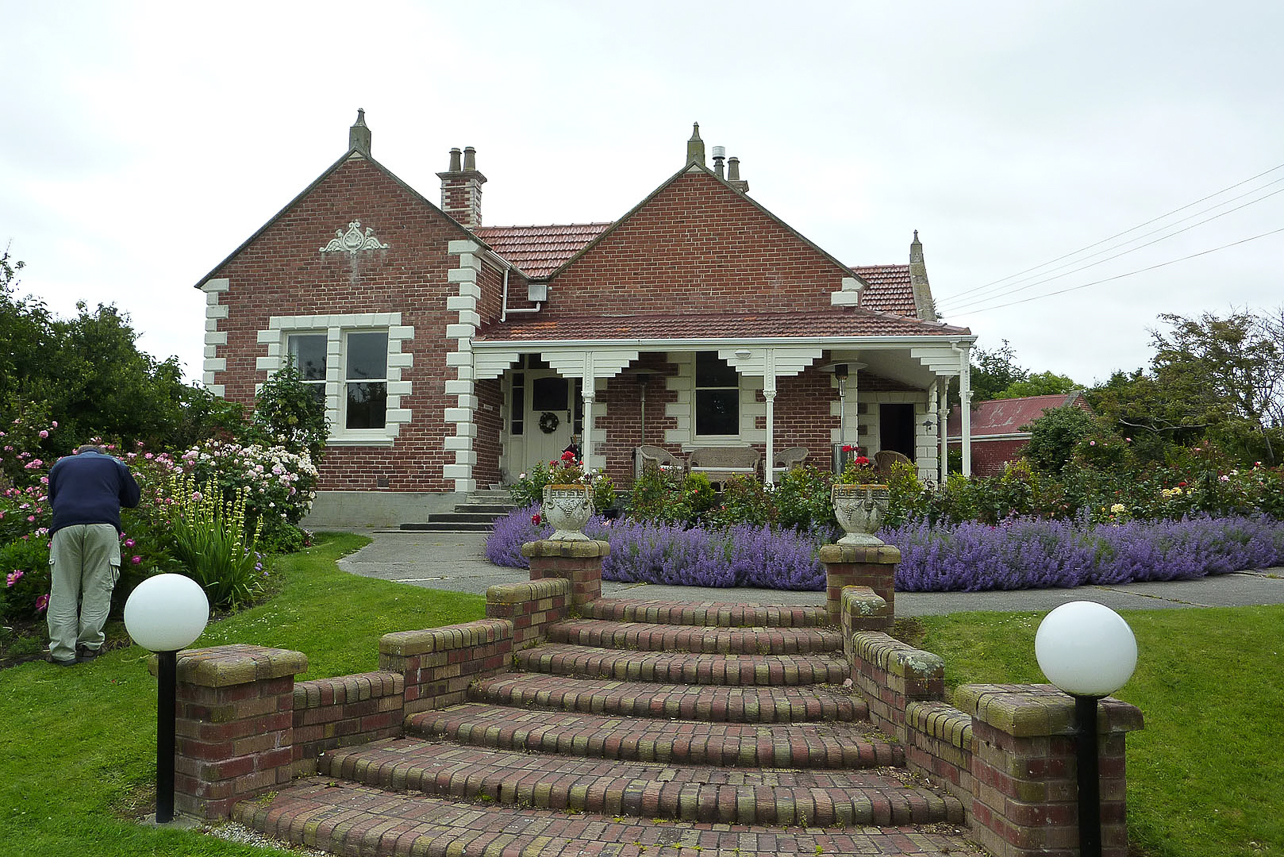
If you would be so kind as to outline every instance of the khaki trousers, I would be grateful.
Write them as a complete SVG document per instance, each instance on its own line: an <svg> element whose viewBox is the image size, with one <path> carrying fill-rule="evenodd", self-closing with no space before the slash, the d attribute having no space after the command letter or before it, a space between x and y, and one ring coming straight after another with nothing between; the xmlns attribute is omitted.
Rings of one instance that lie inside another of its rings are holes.
<svg viewBox="0 0 1284 857"><path fill-rule="evenodd" d="M106 639L103 631L110 609L112 591L119 577L120 549L117 531L113 524L84 524L65 527L54 533L50 556L52 585L47 614L51 658L62 661L75 661L77 642L91 649L99 649Z"/></svg>

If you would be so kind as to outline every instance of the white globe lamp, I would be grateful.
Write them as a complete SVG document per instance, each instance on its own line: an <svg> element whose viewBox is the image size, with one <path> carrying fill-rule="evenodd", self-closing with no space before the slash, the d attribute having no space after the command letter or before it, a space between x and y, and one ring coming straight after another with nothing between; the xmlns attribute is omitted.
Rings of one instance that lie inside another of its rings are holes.
<svg viewBox="0 0 1284 857"><path fill-rule="evenodd" d="M1135 670L1138 654L1135 636L1123 618L1106 606L1094 602L1076 601L1059 606L1048 614L1038 628L1035 641L1036 657L1042 671L1055 686L1074 697L1080 857L1101 857L1100 789L1097 708L1098 700L1115 692L1127 682Z"/></svg>
<svg viewBox="0 0 1284 857"><path fill-rule="evenodd" d="M178 574L162 574L145 580L135 588L127 600L124 610L124 619L128 632L135 643L158 654L158 712L156 823L163 824L173 821L174 805L176 687L176 653L196 640L204 630L209 618L209 601L202 587L191 578Z"/></svg>

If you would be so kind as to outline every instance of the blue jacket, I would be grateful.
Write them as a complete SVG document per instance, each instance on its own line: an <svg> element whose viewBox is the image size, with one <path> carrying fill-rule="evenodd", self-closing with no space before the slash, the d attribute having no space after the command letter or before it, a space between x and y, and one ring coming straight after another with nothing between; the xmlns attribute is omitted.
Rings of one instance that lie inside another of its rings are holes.
<svg viewBox="0 0 1284 857"><path fill-rule="evenodd" d="M120 511L122 507L136 507L140 499L140 489L127 467L117 458L87 450L78 454L61 457L49 472L48 496L53 510L51 534L61 528L73 525L111 523L121 532Z"/></svg>

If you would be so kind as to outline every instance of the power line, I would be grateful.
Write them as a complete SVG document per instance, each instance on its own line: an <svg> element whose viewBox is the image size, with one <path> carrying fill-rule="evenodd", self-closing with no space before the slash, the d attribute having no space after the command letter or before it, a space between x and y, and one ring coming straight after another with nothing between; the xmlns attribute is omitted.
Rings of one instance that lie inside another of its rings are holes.
<svg viewBox="0 0 1284 857"><path fill-rule="evenodd" d="M957 293L952 297L956 298L984 288L1016 278L1077 255L1105 243L1167 218L1174 214L1185 210L1283 168L1284 163L1253 176L1147 221L1049 261L985 284Z"/></svg>
<svg viewBox="0 0 1284 857"><path fill-rule="evenodd" d="M1180 234L1188 229L1211 221L1221 216L1243 208L1274 196L1281 191L1275 191L1243 205L1220 213L1184 229L1175 231L1155 241L1142 244L1093 264L1084 266L1057 276L1048 278L1021 288L1012 288L1028 277L1020 278L1006 286L998 286L993 288L989 286L978 287L955 295L956 299L970 293L977 293L969 300L965 301L963 305L970 305L979 302L983 302L1006 293L1014 293L1030 286L1048 282L1054 279L1084 270L1102 262L1112 260L1144 248L1167 238ZM1168 224L1124 242L1110 246L1084 257L1080 260L1069 262L1044 272L1048 274L1071 266L1143 239L1158 234L1179 224L1251 195L1279 183L1284 182L1284 176L1262 186L1204 209ZM988 296L981 294L988 291L992 293Z"/></svg>
<svg viewBox="0 0 1284 857"><path fill-rule="evenodd" d="M979 296L961 304L951 305L945 301L943 311L956 312L965 311L979 303L983 304L989 301L1020 292L1097 266L1153 245L1251 205L1284 192L1284 187L1255 200L1225 211L1141 245L1069 271L985 297Z"/></svg>
<svg viewBox="0 0 1284 857"><path fill-rule="evenodd" d="M970 310L973 314L996 309L1004 308L1083 289L1092 286L1120 279L1182 262L1272 235L1284 232L1284 226L1264 233L1186 256L1114 276L1071 287L1002 304Z"/></svg>

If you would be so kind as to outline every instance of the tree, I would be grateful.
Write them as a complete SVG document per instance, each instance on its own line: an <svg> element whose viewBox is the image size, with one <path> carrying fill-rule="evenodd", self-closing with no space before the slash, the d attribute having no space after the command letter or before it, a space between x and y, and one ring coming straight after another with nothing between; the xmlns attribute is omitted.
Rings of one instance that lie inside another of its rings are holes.
<svg viewBox="0 0 1284 857"><path fill-rule="evenodd" d="M1025 380L1016 381L992 397L996 399L1006 399L1059 394L1068 394L1079 387L1069 376L1055 374L1049 371L1029 375Z"/></svg>
<svg viewBox="0 0 1284 857"><path fill-rule="evenodd" d="M978 347L973 350L969 377L973 403L998 398L1000 393L1018 382L1026 381L1029 377L1029 371L1016 364L1015 353L1008 340L1004 339L1001 346L993 350L988 350Z"/></svg>
<svg viewBox="0 0 1284 857"><path fill-rule="evenodd" d="M323 402L316 394L316 387L305 383L292 358L288 358L285 366L270 376L257 395L252 425L268 444L280 445L295 453L307 452L314 463L320 460L329 432L328 422Z"/></svg>
<svg viewBox="0 0 1284 857"><path fill-rule="evenodd" d="M1042 471L1055 474L1060 473L1071 459L1075 447L1093 431L1094 419L1080 407L1070 405L1046 410L1043 416L1021 429L1031 431L1031 438L1025 449L1025 456Z"/></svg>
<svg viewBox="0 0 1284 857"><path fill-rule="evenodd" d="M1239 458L1277 463L1284 438L1284 310L1278 317L1237 310L1224 319L1208 312L1195 319L1166 313L1158 317L1171 329L1151 331L1156 350L1149 371L1118 372L1088 397L1095 410L1114 421L1120 433L1135 436L1140 444L1133 449L1158 459L1169 445L1189 446L1207 437L1216 441Z"/></svg>

